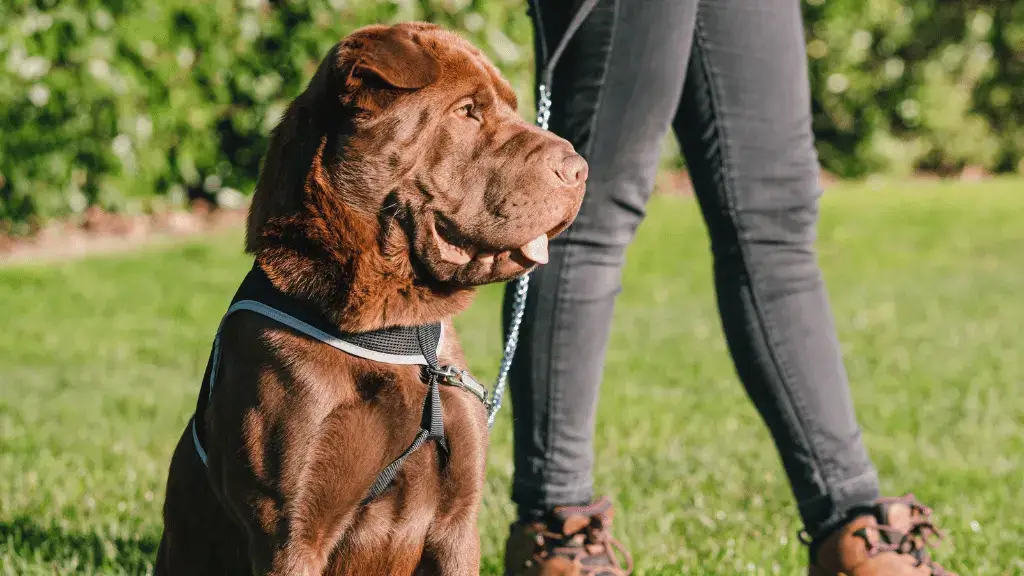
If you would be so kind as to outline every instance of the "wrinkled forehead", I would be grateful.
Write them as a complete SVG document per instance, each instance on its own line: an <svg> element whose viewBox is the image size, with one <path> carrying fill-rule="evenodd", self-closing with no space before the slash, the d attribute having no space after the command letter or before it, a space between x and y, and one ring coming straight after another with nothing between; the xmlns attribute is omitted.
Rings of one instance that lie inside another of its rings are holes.
<svg viewBox="0 0 1024 576"><path fill-rule="evenodd" d="M501 75L499 71L480 50L453 32L441 29L425 30L418 35L421 43L436 56L441 66L441 86L446 89L459 89L464 92L473 92L481 90L492 91L497 98L515 111L517 107L517 97L511 86Z"/></svg>

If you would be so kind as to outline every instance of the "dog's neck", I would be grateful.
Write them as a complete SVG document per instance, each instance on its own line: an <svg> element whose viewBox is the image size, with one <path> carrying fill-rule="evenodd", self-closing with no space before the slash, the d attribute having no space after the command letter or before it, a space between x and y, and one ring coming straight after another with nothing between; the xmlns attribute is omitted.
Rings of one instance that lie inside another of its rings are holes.
<svg viewBox="0 0 1024 576"><path fill-rule="evenodd" d="M348 207L332 202L332 213L327 214L306 208L305 214L274 219L265 227L258 247L253 251L257 261L277 289L289 295L315 304L342 332L363 332L391 326L413 326L446 320L466 309L472 301L474 290L417 280L408 255L408 240L401 226L389 227L387 236L382 239L378 223Z"/></svg>

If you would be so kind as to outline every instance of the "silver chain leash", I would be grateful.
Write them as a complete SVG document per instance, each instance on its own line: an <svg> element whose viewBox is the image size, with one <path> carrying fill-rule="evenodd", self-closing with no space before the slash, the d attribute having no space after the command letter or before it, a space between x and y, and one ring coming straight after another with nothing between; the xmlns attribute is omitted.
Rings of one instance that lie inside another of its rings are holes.
<svg viewBox="0 0 1024 576"><path fill-rule="evenodd" d="M551 94L546 85L542 83L539 86L539 98L536 124L544 130L549 130L549 123L551 103Z"/></svg>
<svg viewBox="0 0 1024 576"><path fill-rule="evenodd" d="M528 273L517 279L513 303L513 313L509 328L508 337L505 344L494 391L488 407L488 428L492 427L497 414L501 407L508 376L518 343L521 323L525 312L525 308L529 286L530 274ZM536 125L545 130L549 130L549 124L551 101L549 88L543 82L539 86L539 96Z"/></svg>

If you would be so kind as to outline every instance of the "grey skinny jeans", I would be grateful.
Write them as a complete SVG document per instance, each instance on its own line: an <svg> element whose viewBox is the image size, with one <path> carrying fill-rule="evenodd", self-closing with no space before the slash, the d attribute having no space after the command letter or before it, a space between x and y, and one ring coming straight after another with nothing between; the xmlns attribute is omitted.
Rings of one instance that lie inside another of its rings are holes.
<svg viewBox="0 0 1024 576"><path fill-rule="evenodd" d="M551 129L572 142L591 165L587 194L576 222L550 245L550 262L533 273L520 345L511 373L515 451L513 497L522 518L538 516L555 506L582 504L591 500L595 413L614 304L620 283L625 251L643 217L653 186L663 137L672 126L684 152L710 237L720 317L738 375L774 437L807 530L815 537L837 523L850 510L878 497L878 477L862 443L830 308L813 247L819 195L818 166L812 132L805 46L799 0L601 0L569 45L554 73ZM537 0L531 7L537 40L556 45L576 3L563 0ZM512 290L506 290L505 323L507 328Z"/></svg>

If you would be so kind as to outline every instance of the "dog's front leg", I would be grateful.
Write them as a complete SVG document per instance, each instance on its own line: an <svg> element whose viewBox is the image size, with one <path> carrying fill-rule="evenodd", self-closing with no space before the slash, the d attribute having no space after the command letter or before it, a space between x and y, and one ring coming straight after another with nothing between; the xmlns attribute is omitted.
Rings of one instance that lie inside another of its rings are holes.
<svg viewBox="0 0 1024 576"><path fill-rule="evenodd" d="M331 549L321 546L327 549L317 549L314 545L317 539L308 528L299 523L282 519L278 521L289 525L287 529L279 529L276 534L270 533L250 533L250 543L249 548L252 573L256 576L321 576L327 568Z"/></svg>
<svg viewBox="0 0 1024 576"><path fill-rule="evenodd" d="M251 556L265 558L261 566L254 566L254 573L263 576L321 576L328 569L333 553L352 526L363 498L385 457L377 439L387 437L380 420L368 417L365 409L339 407L317 423L316 434L309 434L303 444L291 446L293 454L303 454L304 458L295 457L294 461L307 460L308 465L291 471L294 480L281 493L281 501L240 498L240 502L248 505L237 507L245 514L253 540L250 548L260 552ZM339 441L339 439L361 439L360 443ZM274 510L280 510L278 517L272 518Z"/></svg>
<svg viewBox="0 0 1024 576"><path fill-rule="evenodd" d="M424 573L442 576L478 576L480 568L480 539L477 521L484 484L487 431L485 412L474 398L460 391L442 390L445 407L445 427L448 432L451 457L443 473L448 477L442 484L441 505L438 515L427 533L422 568Z"/></svg>
<svg viewBox="0 0 1024 576"><path fill-rule="evenodd" d="M337 543L352 524L355 513L355 506L351 506L349 511L329 517L316 517L314 523L300 516L293 516L288 520L282 520L289 527L280 529L274 535L262 534L258 536L252 551L254 574L261 576L321 576L327 571ZM257 561L262 557L263 561Z"/></svg>
<svg viewBox="0 0 1024 576"><path fill-rule="evenodd" d="M465 518L448 522L444 526L433 529L428 535L421 571L425 576L478 576L480 569L480 540L475 509L471 514L467 514Z"/></svg>
<svg viewBox="0 0 1024 576"><path fill-rule="evenodd" d="M329 560L329 551L315 550L299 542L295 541L286 545L274 555L272 571L266 572L266 576L322 576L327 568Z"/></svg>
<svg viewBox="0 0 1024 576"><path fill-rule="evenodd" d="M266 576L321 576L327 563L316 558L316 554L309 550L305 550L295 547L283 551L274 557L272 570L266 573Z"/></svg>

